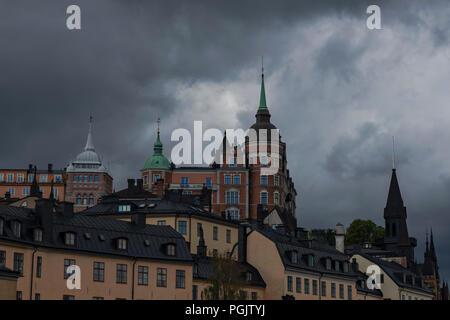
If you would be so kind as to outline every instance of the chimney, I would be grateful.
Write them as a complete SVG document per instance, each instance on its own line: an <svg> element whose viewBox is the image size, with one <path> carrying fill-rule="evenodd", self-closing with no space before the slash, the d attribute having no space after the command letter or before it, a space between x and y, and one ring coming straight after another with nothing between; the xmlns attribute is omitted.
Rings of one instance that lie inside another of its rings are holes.
<svg viewBox="0 0 450 320"><path fill-rule="evenodd" d="M238 234L238 261L242 263L243 263L247 261L247 227L250 225L247 223L242 223L239 225Z"/></svg>
<svg viewBox="0 0 450 320"><path fill-rule="evenodd" d="M135 184L135 179L127 179L128 185L128 190L130 191L134 190Z"/></svg>
<svg viewBox="0 0 450 320"><path fill-rule="evenodd" d="M48 166L48 172L52 172L52 163L49 163Z"/></svg>
<svg viewBox="0 0 450 320"><path fill-rule="evenodd" d="M31 164L29 164L28 173L32 173L33 167L33 165Z"/></svg>
<svg viewBox="0 0 450 320"><path fill-rule="evenodd" d="M35 213L39 220L41 227L43 231L43 238L47 241L52 241L53 225L53 202L48 199L37 199L35 207Z"/></svg>
<svg viewBox="0 0 450 320"><path fill-rule="evenodd" d="M71 202L63 201L58 204L57 211L59 213L64 217L66 217L68 218L72 217L74 213L73 208L73 203Z"/></svg>
<svg viewBox="0 0 450 320"><path fill-rule="evenodd" d="M335 234L336 250L340 251L338 252L344 253L345 249L344 241L345 239L345 233L344 226L340 223L339 223L336 225Z"/></svg>
<svg viewBox="0 0 450 320"><path fill-rule="evenodd" d="M359 271L359 265L356 260L356 258L353 258L351 264L353 271L355 272Z"/></svg>
<svg viewBox="0 0 450 320"><path fill-rule="evenodd" d="M135 180L137 181L137 187L138 191L143 191L143 179L139 179Z"/></svg>
<svg viewBox="0 0 450 320"><path fill-rule="evenodd" d="M207 246L205 244L203 233L203 229L201 225L200 228L199 242L197 246L197 256L202 257L206 257L207 250Z"/></svg>
<svg viewBox="0 0 450 320"><path fill-rule="evenodd" d="M307 231L304 230L304 228L298 227L295 230L295 237L300 240L304 241L307 240Z"/></svg>
<svg viewBox="0 0 450 320"><path fill-rule="evenodd" d="M131 217L131 223L141 228L144 228L146 225L146 214L144 213L135 212Z"/></svg>

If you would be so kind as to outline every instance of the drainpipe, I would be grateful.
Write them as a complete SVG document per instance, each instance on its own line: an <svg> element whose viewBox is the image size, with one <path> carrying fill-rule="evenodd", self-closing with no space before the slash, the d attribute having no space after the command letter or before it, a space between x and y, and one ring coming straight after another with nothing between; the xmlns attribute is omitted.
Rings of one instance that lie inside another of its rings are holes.
<svg viewBox="0 0 450 320"><path fill-rule="evenodd" d="M135 265L137 261L137 258L135 257L133 257L133 261L134 259L132 270L133 268L132 275L132 293L131 300L134 300L134 294L135 278Z"/></svg>
<svg viewBox="0 0 450 320"><path fill-rule="evenodd" d="M35 246L32 255L31 273L30 282L30 300L34 300L32 299L33 287L33 281L34 267L34 263L35 253L37 252L37 248Z"/></svg>

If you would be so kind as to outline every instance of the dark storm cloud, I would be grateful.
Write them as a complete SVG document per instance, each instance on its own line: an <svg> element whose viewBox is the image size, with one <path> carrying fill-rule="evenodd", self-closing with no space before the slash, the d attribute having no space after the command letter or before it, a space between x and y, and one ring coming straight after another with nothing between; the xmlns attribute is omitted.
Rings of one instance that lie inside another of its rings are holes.
<svg viewBox="0 0 450 320"><path fill-rule="evenodd" d="M416 255L422 257L425 228L433 227L442 273L450 277L450 238L448 234L450 178L448 147L442 141L447 138L447 79L441 72L449 67L448 1L377 1L381 7L383 31L371 32L365 28L366 9L373 1L330 0L326 1L209 1L75 1L82 9L82 31L68 31L65 26L66 8L73 1L2 1L0 16L0 133L2 140L0 167L23 167L32 162L42 166L50 161L63 168L84 146L89 114L95 115L94 143L114 175L116 188L123 187L126 178L139 176L139 170L152 151L154 124L157 116L163 119L162 131L166 155L170 155L169 140L171 130L198 120L214 123L235 121L236 126L246 127L253 122L257 103L260 56L264 55L267 76L266 89L272 117L288 146L289 167L299 193L297 213L300 223L307 227L332 227L339 221L348 225L354 218L370 218L382 225L382 210L386 200L391 164L391 136L396 135L400 185L408 210L408 222L411 235L418 237L419 245ZM246 98L235 102L236 107L216 106L229 98L211 98L211 92L220 95L231 88ZM238 91L254 80L254 92Z"/></svg>

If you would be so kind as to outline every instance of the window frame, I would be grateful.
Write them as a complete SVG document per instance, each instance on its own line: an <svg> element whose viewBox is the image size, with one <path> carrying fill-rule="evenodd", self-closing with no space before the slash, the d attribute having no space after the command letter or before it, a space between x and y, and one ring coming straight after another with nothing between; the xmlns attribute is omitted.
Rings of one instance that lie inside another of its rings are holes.
<svg viewBox="0 0 450 320"><path fill-rule="evenodd" d="M118 263L117 265L116 263L116 283L119 284L127 284L127 264L122 264Z"/></svg>
<svg viewBox="0 0 450 320"><path fill-rule="evenodd" d="M186 287L186 274L185 270L176 270L176 286L174 286L178 289L185 289Z"/></svg>
<svg viewBox="0 0 450 320"><path fill-rule="evenodd" d="M167 287L167 268L157 268L157 287Z"/></svg>
<svg viewBox="0 0 450 320"><path fill-rule="evenodd" d="M105 264L104 262L94 261L93 264L93 281L98 282L104 282Z"/></svg>
<svg viewBox="0 0 450 320"><path fill-rule="evenodd" d="M140 265L138 267L138 285L147 286L148 286L148 274L149 270L148 266L144 266Z"/></svg>

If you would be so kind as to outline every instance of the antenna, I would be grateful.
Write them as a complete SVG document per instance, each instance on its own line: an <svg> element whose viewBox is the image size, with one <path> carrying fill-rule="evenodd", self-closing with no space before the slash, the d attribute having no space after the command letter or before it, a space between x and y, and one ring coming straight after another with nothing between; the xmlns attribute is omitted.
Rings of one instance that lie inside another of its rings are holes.
<svg viewBox="0 0 450 320"><path fill-rule="evenodd" d="M396 169L395 164L395 143L394 136L392 136L392 168L395 169Z"/></svg>
<svg viewBox="0 0 450 320"><path fill-rule="evenodd" d="M262 65L262 75L264 75L264 69L263 56L261 57L262 59L261 61Z"/></svg>

